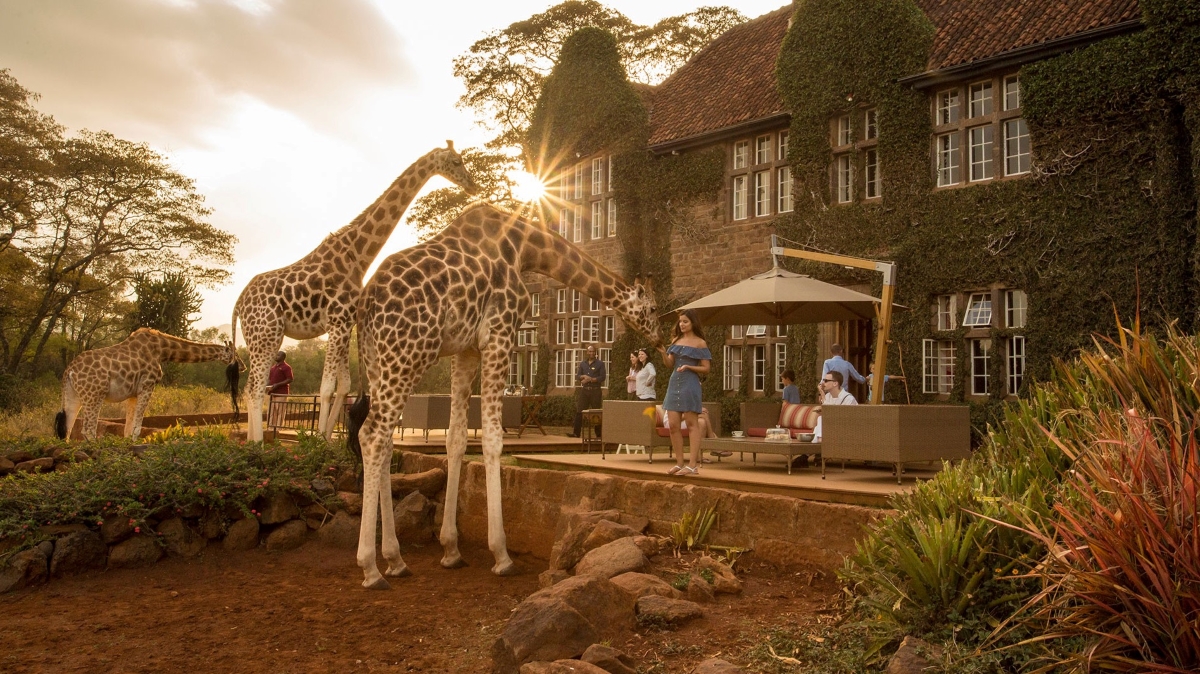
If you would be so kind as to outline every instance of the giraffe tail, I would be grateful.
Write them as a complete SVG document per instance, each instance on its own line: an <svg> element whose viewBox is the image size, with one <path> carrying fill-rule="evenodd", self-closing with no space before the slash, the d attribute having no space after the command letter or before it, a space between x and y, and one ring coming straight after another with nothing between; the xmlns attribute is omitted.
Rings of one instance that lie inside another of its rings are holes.
<svg viewBox="0 0 1200 674"><path fill-rule="evenodd" d="M363 487L363 455L359 436L361 428L369 412L370 406L370 396L361 393L347 413L347 447L357 458L356 476L359 488Z"/></svg>
<svg viewBox="0 0 1200 674"><path fill-rule="evenodd" d="M57 437L64 440L67 438L67 434L66 419L67 415L65 409L56 413L54 423L55 432Z"/></svg>
<svg viewBox="0 0 1200 674"><path fill-rule="evenodd" d="M225 371L226 387L230 391L232 407L234 412L235 420L240 413L238 395L240 383L240 363L236 360L227 366Z"/></svg>

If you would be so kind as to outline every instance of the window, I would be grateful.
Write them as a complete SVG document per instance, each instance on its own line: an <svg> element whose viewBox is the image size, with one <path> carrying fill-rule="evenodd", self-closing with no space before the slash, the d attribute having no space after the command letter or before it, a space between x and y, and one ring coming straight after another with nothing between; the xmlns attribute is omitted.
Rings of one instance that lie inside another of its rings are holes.
<svg viewBox="0 0 1200 674"><path fill-rule="evenodd" d="M953 89L940 92L936 95L937 107L937 115L935 121L935 125L943 125L957 123L960 118L960 95L958 89Z"/></svg>
<svg viewBox="0 0 1200 674"><path fill-rule="evenodd" d="M584 169L582 163L577 163L575 167L573 198L581 198L583 195L583 173Z"/></svg>
<svg viewBox="0 0 1200 674"><path fill-rule="evenodd" d="M985 395L989 393L988 362L990 358L991 339L975 339L970 341L971 349L971 391L973 395Z"/></svg>
<svg viewBox="0 0 1200 674"><path fill-rule="evenodd" d="M594 240L603 237L603 211L604 205L602 201L593 201L592 206L591 237Z"/></svg>
<svg viewBox="0 0 1200 674"><path fill-rule="evenodd" d="M766 326L764 325L751 325L747 327L745 334L746 337L765 337L767 333Z"/></svg>
<svg viewBox="0 0 1200 674"><path fill-rule="evenodd" d="M562 199L569 199L571 194L571 173L569 168L565 167L560 170L560 192Z"/></svg>
<svg viewBox="0 0 1200 674"><path fill-rule="evenodd" d="M596 158L592 160L591 181L591 195L598 195L603 193L603 177L604 176L603 167L604 162L603 158Z"/></svg>
<svg viewBox="0 0 1200 674"><path fill-rule="evenodd" d="M761 171L754 174L755 212L755 217L770 216L770 170L766 171Z"/></svg>
<svg viewBox="0 0 1200 674"><path fill-rule="evenodd" d="M747 193L748 177L744 175L733 177L733 220L747 219Z"/></svg>
<svg viewBox="0 0 1200 674"><path fill-rule="evenodd" d="M540 297L541 297L540 293L535 293L531 295L531 301L530 316L535 317L540 316L540 304L541 306Z"/></svg>
<svg viewBox="0 0 1200 674"><path fill-rule="evenodd" d="M775 352L775 379L774 390L781 391L784 387L782 380L782 375L786 369L786 344L777 342L774 346Z"/></svg>
<svg viewBox="0 0 1200 674"><path fill-rule="evenodd" d="M764 164L772 161L771 156L772 143L770 135L764 135L755 138L755 164Z"/></svg>
<svg viewBox="0 0 1200 674"><path fill-rule="evenodd" d="M598 357L604 364L606 373L611 373L611 360L612 348L600 348L598 351ZM608 388L609 384L612 380L612 376L606 377L602 387L604 388Z"/></svg>
<svg viewBox="0 0 1200 674"><path fill-rule="evenodd" d="M972 293L969 298L966 313L963 322L963 327L989 327L992 323L992 299L990 293Z"/></svg>
<svg viewBox="0 0 1200 674"><path fill-rule="evenodd" d="M572 349L555 351L556 369L556 379L555 386L561 388L571 388L575 387L575 379L574 374L581 359L582 350Z"/></svg>
<svg viewBox="0 0 1200 674"><path fill-rule="evenodd" d="M937 136L937 183L938 187L958 184L961 180L959 136L957 132Z"/></svg>
<svg viewBox="0 0 1200 674"><path fill-rule="evenodd" d="M599 311L601 307L599 301L589 296L590 297L586 297L587 303L587 310L590 311L595 312Z"/></svg>
<svg viewBox="0 0 1200 674"><path fill-rule="evenodd" d="M562 313L567 313L567 289L563 288L557 290L557 313L564 314Z"/></svg>
<svg viewBox="0 0 1200 674"><path fill-rule="evenodd" d="M1025 336L1015 335L1008 338L1007 369L1007 395L1018 395L1022 384L1025 367Z"/></svg>
<svg viewBox="0 0 1200 674"><path fill-rule="evenodd" d="M739 169L746 168L748 163L749 141L739 141L734 144L733 159L733 169Z"/></svg>
<svg viewBox="0 0 1200 674"><path fill-rule="evenodd" d="M607 174L607 179L608 189L611 191L613 188L613 160L611 156L608 157Z"/></svg>
<svg viewBox="0 0 1200 674"><path fill-rule="evenodd" d="M581 323L580 318L572 318L570 321L570 343L575 344L580 343L581 339L581 331L580 333Z"/></svg>
<svg viewBox="0 0 1200 674"><path fill-rule="evenodd" d="M524 329L518 331L518 337L517 346L537 346L537 329Z"/></svg>
<svg viewBox="0 0 1200 674"><path fill-rule="evenodd" d="M558 319L555 321L556 337L555 344L562 345L567 343L566 338L566 319Z"/></svg>
<svg viewBox="0 0 1200 674"><path fill-rule="evenodd" d="M607 343L611 343L615 341L615 316L604 316L604 341Z"/></svg>
<svg viewBox="0 0 1200 674"><path fill-rule="evenodd" d="M536 379L538 367L538 359L539 355L537 351L532 351L527 354L528 358L529 372L528 382L531 387Z"/></svg>
<svg viewBox="0 0 1200 674"><path fill-rule="evenodd" d="M730 331L731 329L731 339L743 339L745 332L745 326L739 325L732 325Z"/></svg>
<svg viewBox="0 0 1200 674"><path fill-rule="evenodd" d="M975 181L984 180L992 178L992 161L994 128L991 124L969 129L970 147L970 180Z"/></svg>
<svg viewBox="0 0 1200 674"><path fill-rule="evenodd" d="M723 384L724 390L736 390L740 388L741 382L741 347L726 345L724 348L724 373Z"/></svg>
<svg viewBox="0 0 1200 674"><path fill-rule="evenodd" d="M878 116L877 109L872 108L865 111L864 116L864 135L866 140L878 139Z"/></svg>
<svg viewBox="0 0 1200 674"><path fill-rule="evenodd" d="M836 199L838 203L849 203L852 201L853 177L851 159L849 155L841 155L836 158Z"/></svg>
<svg viewBox="0 0 1200 674"><path fill-rule="evenodd" d="M578 290L571 289L571 312L576 313L581 311L581 295Z"/></svg>
<svg viewBox="0 0 1200 674"><path fill-rule="evenodd" d="M1021 104L1021 95L1018 75L1013 75L1004 78L1003 84L1004 88L1004 99L1003 110L1010 111L1020 108Z"/></svg>
<svg viewBox="0 0 1200 674"><path fill-rule="evenodd" d="M969 85L969 117L972 118L989 115L993 113L993 97L992 92L993 86L991 81L987 81Z"/></svg>
<svg viewBox="0 0 1200 674"><path fill-rule="evenodd" d="M937 329L943 331L954 330L957 326L956 295L942 295L937 298Z"/></svg>
<svg viewBox="0 0 1200 674"><path fill-rule="evenodd" d="M1025 292L1021 290L1007 290L1005 293L1006 324L1008 328L1024 328L1026 324L1027 308L1027 296Z"/></svg>
<svg viewBox="0 0 1200 674"><path fill-rule="evenodd" d="M776 337L786 337L788 334L788 325L780 325L776 327Z"/></svg>
<svg viewBox="0 0 1200 674"><path fill-rule="evenodd" d="M1031 170L1031 147L1028 127L1023 117L1004 122L1004 139L1005 175L1017 175L1027 173Z"/></svg>
<svg viewBox="0 0 1200 674"><path fill-rule="evenodd" d="M508 386L515 386L521 384L520 354L513 351L510 355L509 369L506 384Z"/></svg>
<svg viewBox="0 0 1200 674"><path fill-rule="evenodd" d="M560 214L558 232L563 238L569 238L570 226L570 221L572 213L571 209L567 208L560 209Z"/></svg>
<svg viewBox="0 0 1200 674"><path fill-rule="evenodd" d="M881 183L879 169L879 164L878 151L875 149L871 149L864 152L865 160L864 172L865 186L865 195L867 199L881 197Z"/></svg>
<svg viewBox="0 0 1200 674"><path fill-rule="evenodd" d="M778 180L777 190L778 198L778 203L777 208L780 213L792 212L794 209L792 194L792 179L790 166L784 166L779 168L777 172Z"/></svg>
<svg viewBox="0 0 1200 674"><path fill-rule="evenodd" d="M580 343L595 343L599 342L600 334L599 330L600 324L600 317L596 316L584 316L582 319L581 328L582 330Z"/></svg>
<svg viewBox="0 0 1200 674"><path fill-rule="evenodd" d="M837 118L837 125L836 146L843 146L851 144L852 140L851 123L851 119L849 115L845 115Z"/></svg>
<svg viewBox="0 0 1200 674"><path fill-rule="evenodd" d="M578 205L575 208L573 219L573 242L577 243L582 241L582 232L583 228L582 217L582 206Z"/></svg>
<svg viewBox="0 0 1200 674"><path fill-rule="evenodd" d="M955 362L955 347L953 341L927 339L923 341L923 393L942 394L949 394L953 386Z"/></svg>
<svg viewBox="0 0 1200 674"><path fill-rule="evenodd" d="M611 198L607 200L607 231L609 237L614 237L616 234L617 222L616 208L617 206L615 198Z"/></svg>
<svg viewBox="0 0 1200 674"><path fill-rule="evenodd" d="M778 133L777 155L777 159L781 161L787 159L789 148L789 131L782 131Z"/></svg>
<svg viewBox="0 0 1200 674"><path fill-rule="evenodd" d="M753 391L764 391L767 377L766 372L767 372L766 345L757 345L753 347Z"/></svg>

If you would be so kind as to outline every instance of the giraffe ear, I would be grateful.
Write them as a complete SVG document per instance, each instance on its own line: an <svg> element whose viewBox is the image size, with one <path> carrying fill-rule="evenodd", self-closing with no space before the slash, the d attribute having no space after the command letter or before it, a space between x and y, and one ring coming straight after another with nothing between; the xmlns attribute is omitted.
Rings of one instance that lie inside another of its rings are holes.
<svg viewBox="0 0 1200 674"><path fill-rule="evenodd" d="M653 291L653 273L648 273L645 279L644 285L648 293Z"/></svg>

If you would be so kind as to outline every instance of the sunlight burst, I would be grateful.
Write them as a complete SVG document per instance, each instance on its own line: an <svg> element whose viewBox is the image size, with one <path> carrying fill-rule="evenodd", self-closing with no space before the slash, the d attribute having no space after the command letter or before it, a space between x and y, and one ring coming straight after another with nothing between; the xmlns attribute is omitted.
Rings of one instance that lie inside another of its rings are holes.
<svg viewBox="0 0 1200 674"><path fill-rule="evenodd" d="M540 200L546 194L546 186L538 176L523 170L517 170L510 173L509 177L513 184L513 197L522 202L532 202Z"/></svg>

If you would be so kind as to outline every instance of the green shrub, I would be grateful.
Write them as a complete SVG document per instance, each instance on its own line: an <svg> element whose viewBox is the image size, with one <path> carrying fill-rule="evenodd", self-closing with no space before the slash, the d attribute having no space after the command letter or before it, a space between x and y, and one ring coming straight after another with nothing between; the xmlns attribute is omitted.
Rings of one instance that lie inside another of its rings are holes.
<svg viewBox="0 0 1200 674"><path fill-rule="evenodd" d="M547 395L538 415L543 426L569 426L573 424L576 408L575 397L571 395Z"/></svg>

